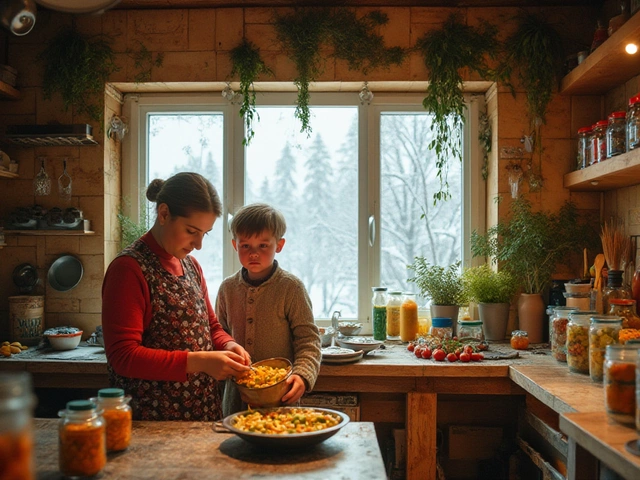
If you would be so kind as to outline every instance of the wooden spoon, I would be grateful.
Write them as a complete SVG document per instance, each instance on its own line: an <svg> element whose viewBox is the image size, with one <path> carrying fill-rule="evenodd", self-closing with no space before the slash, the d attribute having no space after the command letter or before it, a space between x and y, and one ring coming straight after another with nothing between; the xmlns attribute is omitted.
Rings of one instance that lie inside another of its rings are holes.
<svg viewBox="0 0 640 480"><path fill-rule="evenodd" d="M605 258L603 254L598 254L595 258L594 262L595 274L594 289L601 290L602 286L602 279L601 275L602 273L602 269L605 263Z"/></svg>

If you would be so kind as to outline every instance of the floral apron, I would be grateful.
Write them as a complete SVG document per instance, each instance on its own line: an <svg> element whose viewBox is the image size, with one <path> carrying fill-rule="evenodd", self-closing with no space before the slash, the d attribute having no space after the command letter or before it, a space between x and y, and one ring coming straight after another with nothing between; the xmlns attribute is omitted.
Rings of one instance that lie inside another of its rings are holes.
<svg viewBox="0 0 640 480"><path fill-rule="evenodd" d="M208 312L201 288L200 277L191 259L187 257L181 262L185 274L180 277L173 275L165 270L158 258L143 241L138 240L119 254L132 257L139 263L150 290L152 315L150 324L142 335L142 347L166 350L213 351ZM219 420L222 416L220 394L214 378L204 373L189 374L186 382L144 380L117 375L109 364L108 368L111 385L123 389L132 396L133 417L138 420L164 420L209 421Z"/></svg>

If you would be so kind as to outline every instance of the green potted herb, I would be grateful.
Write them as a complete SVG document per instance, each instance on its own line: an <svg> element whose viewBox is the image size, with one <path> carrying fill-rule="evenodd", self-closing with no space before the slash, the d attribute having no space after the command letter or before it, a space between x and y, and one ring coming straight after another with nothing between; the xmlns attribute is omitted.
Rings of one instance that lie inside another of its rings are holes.
<svg viewBox="0 0 640 480"><path fill-rule="evenodd" d="M512 275L504 270L494 271L489 264L466 269L462 275L462 281L469 300L477 303L480 319L483 323L484 335L487 340L504 340L506 333L511 299L518 289L518 285Z"/></svg>

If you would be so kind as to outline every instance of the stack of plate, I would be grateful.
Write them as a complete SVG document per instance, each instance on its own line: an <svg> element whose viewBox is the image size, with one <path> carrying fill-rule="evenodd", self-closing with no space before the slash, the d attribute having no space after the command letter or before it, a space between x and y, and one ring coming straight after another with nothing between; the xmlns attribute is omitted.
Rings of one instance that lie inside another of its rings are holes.
<svg viewBox="0 0 640 480"><path fill-rule="evenodd" d="M345 364L359 361L363 356L363 350L358 350L356 351L352 349L333 346L322 349L322 362L328 364Z"/></svg>
<svg viewBox="0 0 640 480"><path fill-rule="evenodd" d="M354 350L362 350L365 355L370 352L379 348L383 345L383 341L374 340L372 337L347 337L343 338L339 338L335 341L342 347Z"/></svg>

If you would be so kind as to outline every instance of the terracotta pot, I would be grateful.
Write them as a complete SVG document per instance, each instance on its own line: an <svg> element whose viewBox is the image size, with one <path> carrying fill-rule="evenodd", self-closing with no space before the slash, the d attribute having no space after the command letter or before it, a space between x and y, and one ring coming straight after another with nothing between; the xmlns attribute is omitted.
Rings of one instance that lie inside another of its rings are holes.
<svg viewBox="0 0 640 480"><path fill-rule="evenodd" d="M441 317L439 318L451 318L453 335L457 335L457 323L459 310L459 306L455 305L430 305L431 318Z"/></svg>
<svg viewBox="0 0 640 480"><path fill-rule="evenodd" d="M478 306L478 311L480 319L483 323L484 336L486 340L493 341L500 341L505 339L510 307L510 303L480 303Z"/></svg>
<svg viewBox="0 0 640 480"><path fill-rule="evenodd" d="M541 294L527 294L523 293L520 297L518 303L519 328L527 332L530 343L541 343L543 340L543 330L545 307Z"/></svg>

